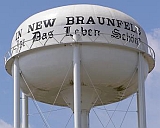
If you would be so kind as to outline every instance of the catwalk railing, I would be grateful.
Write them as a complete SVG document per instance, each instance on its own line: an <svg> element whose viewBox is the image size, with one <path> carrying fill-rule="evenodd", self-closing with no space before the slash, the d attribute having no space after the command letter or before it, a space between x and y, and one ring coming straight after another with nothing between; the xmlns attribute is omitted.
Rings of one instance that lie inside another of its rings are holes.
<svg viewBox="0 0 160 128"><path fill-rule="evenodd" d="M153 49L146 43L141 41L140 37L139 39L138 37L138 41L130 42L127 38L127 41L115 38L112 37L112 35L103 33L101 33L97 36L93 37L88 36L90 35L85 35L84 37L83 33L79 33L79 38L76 42L73 38L73 35L67 35L64 33L62 34L56 34L51 37L53 38L48 38L45 40L43 42L38 39L35 38L28 40L17 42L17 44L12 47L11 48L5 55L4 57L5 65L7 61L14 56L20 53L33 49L46 46L60 44L69 44L77 42L84 43L88 42L93 43L100 43L114 45L120 46L124 46L129 48L133 48L140 51L145 53L149 55L155 60L155 53Z"/></svg>

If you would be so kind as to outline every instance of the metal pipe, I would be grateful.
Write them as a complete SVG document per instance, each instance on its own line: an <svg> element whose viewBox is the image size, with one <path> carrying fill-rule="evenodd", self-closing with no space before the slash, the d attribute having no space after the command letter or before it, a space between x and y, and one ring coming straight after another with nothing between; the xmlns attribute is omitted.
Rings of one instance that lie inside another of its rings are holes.
<svg viewBox="0 0 160 128"><path fill-rule="evenodd" d="M12 72L13 70L12 74L14 78L14 128L20 128L20 86L19 81L20 75L19 71L18 58L15 58L13 65L13 69Z"/></svg>
<svg viewBox="0 0 160 128"><path fill-rule="evenodd" d="M146 125L146 113L145 98L145 86L144 81L145 83L144 73L144 69L143 64L144 60L143 62L144 59L142 55L143 54L139 52L139 58L138 73L138 86L137 99L138 115L138 128L147 128Z"/></svg>
<svg viewBox="0 0 160 128"><path fill-rule="evenodd" d="M75 128L81 128L81 82L80 78L81 80L80 75L80 55L79 44L75 42L75 44L73 46L73 58L74 72L73 70L74 78L74 124ZM73 37L76 42L77 40L77 35L74 35Z"/></svg>
<svg viewBox="0 0 160 128"><path fill-rule="evenodd" d="M89 111L87 110L82 110L81 117L81 128L89 128Z"/></svg>
<svg viewBox="0 0 160 128"><path fill-rule="evenodd" d="M28 98L23 92L22 95L22 128L28 128Z"/></svg>

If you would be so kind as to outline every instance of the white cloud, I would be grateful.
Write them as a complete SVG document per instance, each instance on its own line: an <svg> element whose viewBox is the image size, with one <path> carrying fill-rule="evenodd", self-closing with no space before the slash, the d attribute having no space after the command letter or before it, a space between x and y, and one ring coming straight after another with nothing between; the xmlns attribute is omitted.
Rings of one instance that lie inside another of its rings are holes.
<svg viewBox="0 0 160 128"><path fill-rule="evenodd" d="M147 83L150 85L154 85L152 87L154 86L155 89L155 87L158 88L160 87L159 85L160 67L160 28L156 28L158 29L154 29L149 33L147 35L148 41L150 46L154 49L155 53L155 67L151 73L149 75L147 79Z"/></svg>
<svg viewBox="0 0 160 128"><path fill-rule="evenodd" d="M159 84L160 80L160 28L156 28L158 29L154 29L149 33L147 35L148 41L150 46L154 49L156 55L156 59L155 62L156 63L155 67L151 73L150 72L149 76L146 81L147 86L146 87L146 99L147 117L147 123L149 128L151 127L158 128L159 128L160 124L160 98L159 100L160 95L159 92L160 88Z"/></svg>
<svg viewBox="0 0 160 128"><path fill-rule="evenodd" d="M9 124L3 120L1 118L0 120L0 128L12 128L14 127L10 124ZM30 128L31 128L30 124L29 127Z"/></svg>
<svg viewBox="0 0 160 128"><path fill-rule="evenodd" d="M7 123L1 119L0 120L0 128L13 128L13 126Z"/></svg>
<svg viewBox="0 0 160 128"><path fill-rule="evenodd" d="M156 55L156 65L154 69L154 72L160 73L160 65L159 67L160 63L160 28L156 28L158 29L153 29L152 32L148 33L147 36L149 44L154 50Z"/></svg>

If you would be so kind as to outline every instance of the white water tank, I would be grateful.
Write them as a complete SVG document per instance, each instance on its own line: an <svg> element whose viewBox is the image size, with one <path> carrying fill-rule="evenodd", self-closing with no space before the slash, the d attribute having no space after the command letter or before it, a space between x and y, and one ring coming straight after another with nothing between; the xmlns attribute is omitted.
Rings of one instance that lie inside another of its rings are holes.
<svg viewBox="0 0 160 128"><path fill-rule="evenodd" d="M75 42L80 44L81 72L82 102L91 102L89 108L94 106L101 105L100 99L95 102L96 98L96 94L94 90L93 85L96 89L103 103L107 104L119 101L126 98L137 91L138 73L137 74L138 58L138 53L142 51L143 55L144 77L145 75L145 79L154 66L154 52L148 45L147 39L144 31L138 23L131 17L117 10L96 5L69 5L48 10L35 14L27 19L19 26L14 35L11 46L10 56L6 60L6 69L12 76L12 66L15 57L18 57L20 70L24 77L29 87L37 100L45 103L52 104L54 101L61 86L62 86L62 91L55 104L62 106L66 106L73 103L69 97L73 97L73 73L72 69L73 55L73 48L72 46ZM21 76L20 81L20 85L23 92L28 96L32 97L31 93L25 83ZM78 39L75 41L72 35L78 35ZM126 90L124 95L123 96L124 90ZM73 105L69 106L73 108Z"/></svg>

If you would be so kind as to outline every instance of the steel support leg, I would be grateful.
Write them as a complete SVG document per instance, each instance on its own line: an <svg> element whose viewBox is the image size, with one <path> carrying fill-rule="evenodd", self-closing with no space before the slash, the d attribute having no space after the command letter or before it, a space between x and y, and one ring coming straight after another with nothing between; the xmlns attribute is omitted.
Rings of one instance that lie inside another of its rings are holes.
<svg viewBox="0 0 160 128"><path fill-rule="evenodd" d="M22 95L22 128L28 128L28 98L23 92Z"/></svg>
<svg viewBox="0 0 160 128"><path fill-rule="evenodd" d="M15 58L13 65L13 69L12 72L13 70L12 74L14 78L14 128L20 128L20 88L19 81L20 75L18 62L18 58Z"/></svg>
<svg viewBox="0 0 160 128"><path fill-rule="evenodd" d="M139 52L139 59L138 74L138 90L137 97L138 117L138 128L146 128L146 113L145 98L145 85L144 70L143 65L144 59L141 52L140 54Z"/></svg>
<svg viewBox="0 0 160 128"><path fill-rule="evenodd" d="M81 117L81 128L89 128L89 111L87 110L82 110Z"/></svg>
<svg viewBox="0 0 160 128"><path fill-rule="evenodd" d="M74 78L74 124L75 128L81 128L81 87L80 72L80 56L79 45L80 44L76 43L73 46L73 58L74 72L73 70ZM75 40L76 41L77 39L77 35L73 35L75 36L73 37Z"/></svg>

